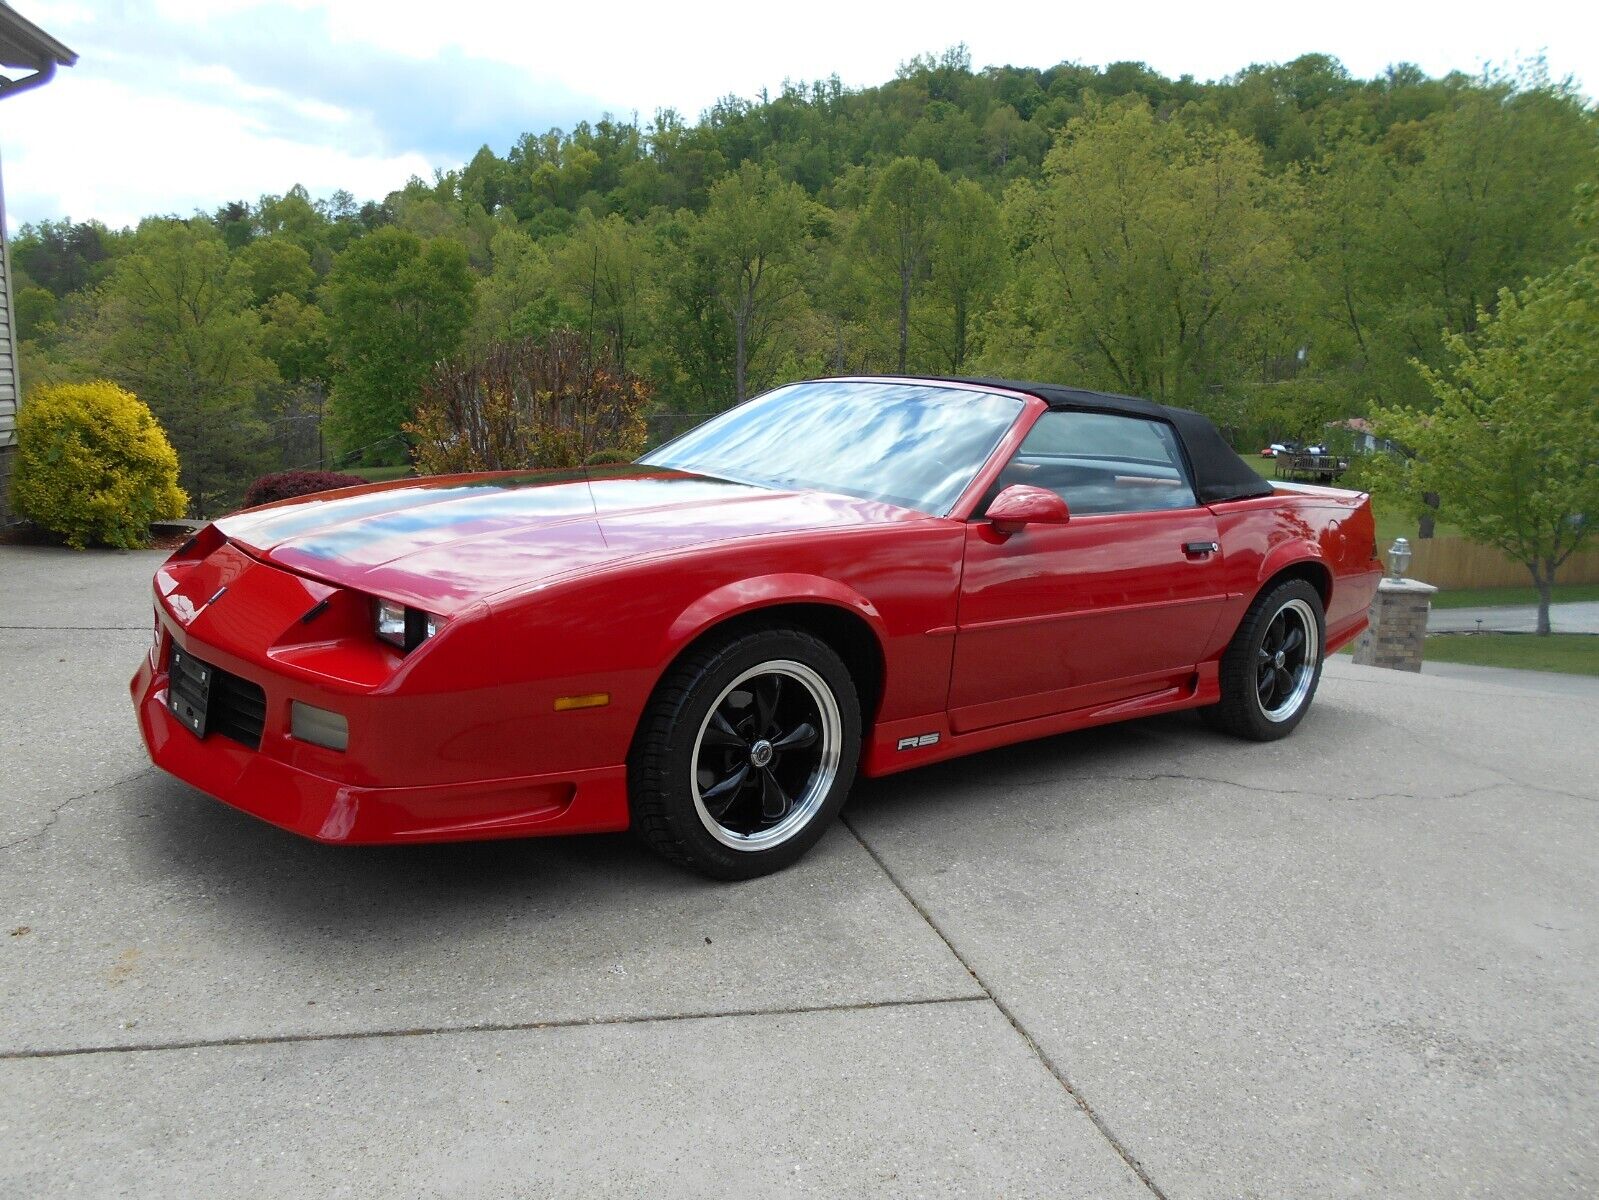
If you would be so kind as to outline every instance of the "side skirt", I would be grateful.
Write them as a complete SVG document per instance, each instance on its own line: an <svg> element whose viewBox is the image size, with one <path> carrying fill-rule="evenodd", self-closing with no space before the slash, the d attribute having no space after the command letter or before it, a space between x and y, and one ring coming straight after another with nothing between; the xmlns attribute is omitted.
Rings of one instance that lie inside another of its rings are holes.
<svg viewBox="0 0 1599 1200"><path fill-rule="evenodd" d="M1220 697L1218 660L1200 664L1185 685L1170 687L1106 705L1085 708L953 735L946 713L879 724L875 729L861 771L867 777L879 777L980 751L1070 731L1217 703Z"/></svg>

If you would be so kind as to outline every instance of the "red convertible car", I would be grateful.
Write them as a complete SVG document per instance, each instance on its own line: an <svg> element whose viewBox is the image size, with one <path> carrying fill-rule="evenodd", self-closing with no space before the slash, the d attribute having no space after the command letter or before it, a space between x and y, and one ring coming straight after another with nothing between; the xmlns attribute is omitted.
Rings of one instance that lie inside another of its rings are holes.
<svg viewBox="0 0 1599 1200"><path fill-rule="evenodd" d="M1325 655L1359 634L1381 572L1368 497L1344 490L1267 483L1236 455L1204 416L1142 400L1019 381L859 377L787 385L726 412L629 466L432 478L345 489L241 512L209 525L156 571L154 643L131 685L143 736L157 765L241 810L322 842L392 843L633 829L667 858L717 878L748 878L792 863L824 833L859 771L872 777L1056 732L1192 707L1231 734L1264 741L1290 733L1311 705Z"/></svg>

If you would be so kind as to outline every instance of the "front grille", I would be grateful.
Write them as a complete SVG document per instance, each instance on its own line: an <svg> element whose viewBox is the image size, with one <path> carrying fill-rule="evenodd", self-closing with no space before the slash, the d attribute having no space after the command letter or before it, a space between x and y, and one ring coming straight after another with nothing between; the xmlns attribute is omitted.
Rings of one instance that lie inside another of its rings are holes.
<svg viewBox="0 0 1599 1200"><path fill-rule="evenodd" d="M169 691L194 709L203 710L204 732L221 734L252 749L259 749L265 721L266 703L264 690L256 684L196 659L191 654L174 650L172 657Z"/></svg>
<svg viewBox="0 0 1599 1200"><path fill-rule="evenodd" d="M264 726L266 709L265 693L259 685L219 670L214 678L209 715L212 729L252 749L259 749Z"/></svg>

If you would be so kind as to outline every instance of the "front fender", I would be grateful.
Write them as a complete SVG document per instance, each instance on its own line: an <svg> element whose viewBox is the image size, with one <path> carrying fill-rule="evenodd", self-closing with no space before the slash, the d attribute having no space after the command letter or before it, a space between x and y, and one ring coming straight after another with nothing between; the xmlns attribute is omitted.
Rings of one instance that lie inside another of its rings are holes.
<svg viewBox="0 0 1599 1200"><path fill-rule="evenodd" d="M852 588L831 579L803 573L776 573L741 580L724 585L699 598L682 611L669 627L665 650L668 658L713 626L731 618L777 605L795 603L822 603L847 610L867 621L881 645L887 638L885 622L875 606Z"/></svg>

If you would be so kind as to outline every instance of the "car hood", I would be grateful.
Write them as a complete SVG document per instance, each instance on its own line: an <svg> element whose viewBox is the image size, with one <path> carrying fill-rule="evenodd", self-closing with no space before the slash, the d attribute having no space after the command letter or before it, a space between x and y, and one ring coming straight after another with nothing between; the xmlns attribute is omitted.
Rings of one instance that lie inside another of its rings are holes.
<svg viewBox="0 0 1599 1200"><path fill-rule="evenodd" d="M821 492L776 490L678 471L628 466L574 470L437 477L339 490L237 513L216 521L217 530L253 556L303 575L403 602L448 616L501 591L535 585L565 574L668 551L752 536L926 519L925 514L884 503Z"/></svg>

